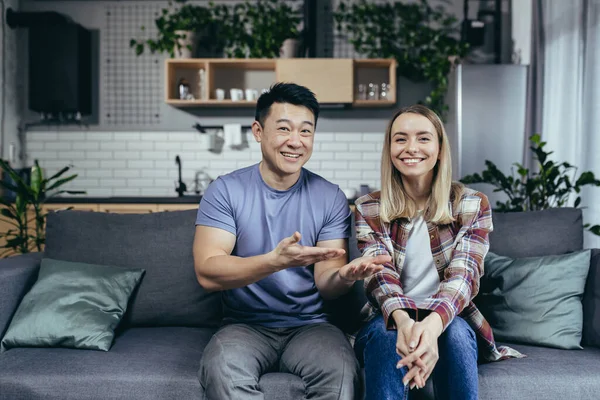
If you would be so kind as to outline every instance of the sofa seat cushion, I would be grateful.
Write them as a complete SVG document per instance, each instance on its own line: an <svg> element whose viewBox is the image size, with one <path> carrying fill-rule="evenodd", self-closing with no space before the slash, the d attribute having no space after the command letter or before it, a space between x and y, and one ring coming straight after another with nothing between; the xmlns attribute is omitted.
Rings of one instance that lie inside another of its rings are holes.
<svg viewBox="0 0 600 400"><path fill-rule="evenodd" d="M109 352L55 348L20 348L12 349L0 355L0 399L114 399L118 398L137 399L200 399L197 373L200 357L214 330L209 328L166 328L133 328L116 338L112 348Z"/></svg>
<svg viewBox="0 0 600 400"><path fill-rule="evenodd" d="M513 348L527 355L527 358L506 360L482 365L479 368L479 394L481 399L569 399L588 400L597 399L600 391L600 349L591 347L580 350L565 350L524 345L508 344Z"/></svg>
<svg viewBox="0 0 600 400"><path fill-rule="evenodd" d="M209 328L161 327L157 328L131 328L116 338L112 348L107 352L58 348L19 348L11 349L0 355L0 400L25 399L29 400L114 399L166 400L171 399L202 399L201 389L197 375L203 351L215 330ZM301 398L304 391L304 385L300 378L290 374L272 373L265 376L259 381L267 399L291 400Z"/></svg>

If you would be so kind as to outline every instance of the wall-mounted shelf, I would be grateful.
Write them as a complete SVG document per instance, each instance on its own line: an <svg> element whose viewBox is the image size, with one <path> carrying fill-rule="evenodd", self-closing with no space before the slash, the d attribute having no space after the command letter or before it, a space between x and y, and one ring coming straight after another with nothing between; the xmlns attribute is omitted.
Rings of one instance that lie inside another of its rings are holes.
<svg viewBox="0 0 600 400"><path fill-rule="evenodd" d="M295 59L166 59L165 99L166 103L175 107L254 107L257 100L244 100L235 100L231 99L230 89L251 89L257 97L274 82L293 82L306 86L312 90L321 104L351 104L355 107L388 107L396 104L396 61L392 59L336 59L299 58ZM358 91L359 84L367 86L371 82L380 88L381 83L389 84L390 90L385 98L363 99ZM188 100L179 99L178 84L181 78L186 80L194 99ZM224 91L224 99L217 100L217 88ZM200 84L200 70L204 70L204 85Z"/></svg>

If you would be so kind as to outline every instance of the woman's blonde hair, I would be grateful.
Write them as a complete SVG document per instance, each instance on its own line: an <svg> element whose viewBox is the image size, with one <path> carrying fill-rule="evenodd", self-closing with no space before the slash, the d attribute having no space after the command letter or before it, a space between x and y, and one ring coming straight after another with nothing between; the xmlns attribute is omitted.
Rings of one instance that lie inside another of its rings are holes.
<svg viewBox="0 0 600 400"><path fill-rule="evenodd" d="M388 223L399 218L411 218L415 216L417 211L417 205L405 192L401 175L392 162L391 153L392 125L399 116L406 113L411 113L423 116L431 122L435 129L439 145L439 159L434 168L434 174L432 182L432 189L424 213L425 220L436 224L448 224L454 221L449 204L451 200L455 202L459 200L463 189L462 183L452 183L452 167L449 141L442 122L436 113L422 105L413 105L401 109L394 114L387 127L382 153L381 164L381 181L380 214L381 220Z"/></svg>

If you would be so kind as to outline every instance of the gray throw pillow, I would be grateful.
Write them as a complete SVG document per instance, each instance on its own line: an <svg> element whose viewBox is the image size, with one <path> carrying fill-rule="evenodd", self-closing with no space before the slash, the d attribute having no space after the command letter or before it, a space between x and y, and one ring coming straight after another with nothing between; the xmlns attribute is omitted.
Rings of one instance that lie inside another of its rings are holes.
<svg viewBox="0 0 600 400"><path fill-rule="evenodd" d="M38 279L30 291L25 295L18 308L1 343L2 351L16 347L64 347L82 349L109 350L112 344L115 329L125 313L130 296L139 283L144 273L144 269L131 269L56 260L45 258L41 263Z"/></svg>
<svg viewBox="0 0 600 400"><path fill-rule="evenodd" d="M565 349L580 349L583 321L582 300L586 279L590 264L590 249L577 252L560 255L514 259L497 255L491 252L486 256L484 264L485 274L482 278L480 292L474 301L492 327L496 340L523 343Z"/></svg>

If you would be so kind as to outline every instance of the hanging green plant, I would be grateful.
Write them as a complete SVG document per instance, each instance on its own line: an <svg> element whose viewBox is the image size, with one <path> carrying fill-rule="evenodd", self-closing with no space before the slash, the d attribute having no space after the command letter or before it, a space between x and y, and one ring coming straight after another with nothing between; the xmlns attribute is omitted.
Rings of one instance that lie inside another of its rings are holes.
<svg viewBox="0 0 600 400"><path fill-rule="evenodd" d="M396 58L398 74L414 81L427 81L431 83L432 90L423 103L432 109L444 120L448 109L445 100L448 87L448 76L454 58L466 56L468 44L459 40L460 32L457 19L448 13L440 6L435 8L429 5L428 0L420 0L415 3L390 2L374 4L366 0L351 1L342 0L334 14L337 30L349 39L357 53L370 58Z"/></svg>
<svg viewBox="0 0 600 400"><path fill-rule="evenodd" d="M581 202L581 188L588 185L600 187L600 182L591 171L584 172L576 176L577 168L567 162L557 163L548 158L553 152L543 150L546 143L542 141L540 136L536 134L530 137L532 144L530 148L536 161L536 171L531 171L519 163L514 163L518 176L514 176L514 172L509 176L504 175L493 162L485 160L486 168L481 174L471 174L462 178L461 183L472 184L486 183L495 187L494 192L503 192L509 199L504 202L497 201L496 210L502 212L516 212L541 210L558 207L568 207L573 194L577 194L572 207L578 207ZM584 227L596 235L600 236L600 225L585 224Z"/></svg>

